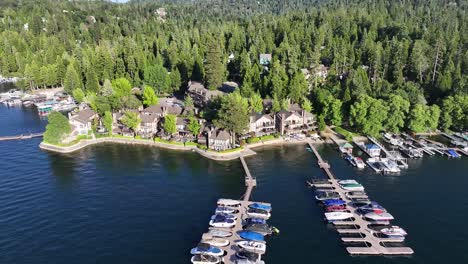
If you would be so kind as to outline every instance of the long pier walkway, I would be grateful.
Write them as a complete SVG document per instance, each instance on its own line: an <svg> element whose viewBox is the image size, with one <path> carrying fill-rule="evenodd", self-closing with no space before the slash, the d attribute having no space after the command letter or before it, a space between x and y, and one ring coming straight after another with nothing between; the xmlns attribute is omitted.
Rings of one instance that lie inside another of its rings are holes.
<svg viewBox="0 0 468 264"><path fill-rule="evenodd" d="M349 254L354 255L410 255L415 252L409 247L385 247L383 243L388 242L395 242L390 240L387 238L380 238L375 236L375 232L368 227L370 223L362 218L362 216L357 213L355 209L350 206L351 200L346 195L346 191L340 187L337 180L331 171L331 167L328 162L324 161L314 146L309 142L309 147L311 148L317 159L319 167L324 170L329 179L330 184L333 188L347 204L347 208L354 216L352 221L348 221L336 222L335 225L354 226L355 228L351 229L340 229L339 233L346 233L346 230L350 233L360 234L360 237L352 238L341 238L345 242L358 242L365 243L367 247L361 246L362 247L353 246L345 247Z"/></svg>
<svg viewBox="0 0 468 264"><path fill-rule="evenodd" d="M244 192L243 201L245 202L249 201L253 188L254 187L256 186L256 178L252 177L252 176L248 167L245 161L243 156L240 156L240 160L244 169L245 173L246 173L245 178L245 184L247 188L245 194Z"/></svg>
<svg viewBox="0 0 468 264"><path fill-rule="evenodd" d="M33 138L42 137L44 133L33 133L29 134L25 134L10 136L4 136L0 137L0 141L15 140L20 140L29 139Z"/></svg>

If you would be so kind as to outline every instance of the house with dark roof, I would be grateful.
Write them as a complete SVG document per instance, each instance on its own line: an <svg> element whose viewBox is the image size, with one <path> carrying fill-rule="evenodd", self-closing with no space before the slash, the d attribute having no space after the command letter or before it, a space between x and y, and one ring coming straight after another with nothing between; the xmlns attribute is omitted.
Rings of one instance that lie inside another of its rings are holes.
<svg viewBox="0 0 468 264"><path fill-rule="evenodd" d="M223 96L234 91L237 87L237 84L231 82L227 82L223 84L223 86L216 90L211 90L207 89L204 85L198 82L194 81L189 81L186 93L186 95L191 97L194 101L194 105L198 107L204 107L215 98L219 96Z"/></svg>
<svg viewBox="0 0 468 264"><path fill-rule="evenodd" d="M94 119L98 117L98 116L92 109L88 108L87 108L74 113L72 112L69 113L69 122L72 128L72 135L76 136L77 135L87 135L91 130L92 132L92 124Z"/></svg>
<svg viewBox="0 0 468 264"><path fill-rule="evenodd" d="M141 122L139 132L138 132L141 137L146 138L152 138L158 131L158 123L159 119L158 116L152 113L148 113L146 114L140 114Z"/></svg>
<svg viewBox="0 0 468 264"><path fill-rule="evenodd" d="M230 149L233 147L233 136L232 132L222 129L215 129L208 134L208 147L216 151L222 151Z"/></svg>
<svg viewBox="0 0 468 264"><path fill-rule="evenodd" d="M258 137L258 136L262 136L271 134L276 132L275 125L276 127L276 117L275 115L265 114L258 114L254 113L256 114L251 114L249 117L249 128L248 132L254 134Z"/></svg>
<svg viewBox="0 0 468 264"><path fill-rule="evenodd" d="M283 135L288 135L302 133L306 133L311 130L315 129L315 118L313 114L304 110L297 104L292 104L287 111L281 111L276 114L276 129Z"/></svg>

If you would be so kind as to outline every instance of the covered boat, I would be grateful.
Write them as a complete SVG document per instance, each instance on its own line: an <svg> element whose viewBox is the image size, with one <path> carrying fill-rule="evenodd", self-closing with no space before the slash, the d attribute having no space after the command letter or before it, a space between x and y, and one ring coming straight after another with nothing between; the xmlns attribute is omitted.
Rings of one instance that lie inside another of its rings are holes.
<svg viewBox="0 0 468 264"><path fill-rule="evenodd" d="M239 207L241 206L241 202L237 200L227 199L219 199L217 203L218 206L223 207Z"/></svg>
<svg viewBox="0 0 468 264"><path fill-rule="evenodd" d="M259 209L269 212L272 210L272 207L269 205L257 203L253 203L247 206L250 208L255 209Z"/></svg>
<svg viewBox="0 0 468 264"><path fill-rule="evenodd" d="M327 200L323 200L322 202L324 206L329 207L327 206L340 205L344 205L347 203L343 200L339 199L329 199Z"/></svg>
<svg viewBox="0 0 468 264"><path fill-rule="evenodd" d="M261 242L253 241L241 240L243 241L238 241L236 244L240 247L246 250L251 252L258 253L262 254L266 252L266 244Z"/></svg>
<svg viewBox="0 0 468 264"><path fill-rule="evenodd" d="M226 218L236 220L237 218L237 216L230 214L222 213L218 213L220 214L216 214L211 216L211 220L215 219L216 218Z"/></svg>
<svg viewBox="0 0 468 264"><path fill-rule="evenodd" d="M341 188L348 191L364 191L364 187L360 184L353 180L347 180L345 181L340 181L339 183Z"/></svg>
<svg viewBox="0 0 468 264"><path fill-rule="evenodd" d="M216 237L211 234L207 233L206 233L202 235L202 238L201 243L206 243L216 247L223 247L228 246L230 242L227 239L223 238Z"/></svg>
<svg viewBox="0 0 468 264"><path fill-rule="evenodd" d="M319 201L321 201L331 199L336 199L340 198L340 196L337 192L331 191L317 191L316 194L315 199Z"/></svg>
<svg viewBox="0 0 468 264"><path fill-rule="evenodd" d="M330 222L337 221L345 220L349 219L353 217L353 214L348 212L328 212L324 214L326 215L325 216L326 220Z"/></svg>
<svg viewBox="0 0 468 264"><path fill-rule="evenodd" d="M386 212L386 209L377 203L372 201L370 204L367 204L358 208L361 213L365 214L373 212L379 214Z"/></svg>
<svg viewBox="0 0 468 264"><path fill-rule="evenodd" d="M402 228L398 226L390 226L392 227L387 227L380 230L380 232L387 236L388 237L403 237L407 235L407 232Z"/></svg>
<svg viewBox="0 0 468 264"><path fill-rule="evenodd" d="M233 227L236 223L237 222L233 219L218 216L211 220L210 220L209 224L214 227L222 227L229 228Z"/></svg>
<svg viewBox="0 0 468 264"><path fill-rule="evenodd" d="M247 215L250 217L255 218L263 218L267 219L272 215L269 212L264 210L260 209L249 208L247 211Z"/></svg>
<svg viewBox="0 0 468 264"><path fill-rule="evenodd" d="M247 218L246 220L245 218L244 225L253 224L266 224L266 220L261 218Z"/></svg>
<svg viewBox="0 0 468 264"><path fill-rule="evenodd" d="M217 207L215 211L216 214L224 213L227 214L232 214L236 212L236 210L232 208L226 207Z"/></svg>
<svg viewBox="0 0 468 264"><path fill-rule="evenodd" d="M239 232L239 236L243 239L255 241L264 241L264 236L262 234L252 231L248 231L244 230Z"/></svg>
<svg viewBox="0 0 468 264"><path fill-rule="evenodd" d="M272 230L270 226L267 225L269 224L250 224L245 226L244 225L244 230L251 231L253 231L259 233L263 235L268 235L272 234Z"/></svg>
<svg viewBox="0 0 468 264"><path fill-rule="evenodd" d="M215 229L211 228L213 229L209 229L208 233L215 237L221 237L219 238L228 237L232 236L232 232L223 230Z"/></svg>
<svg viewBox="0 0 468 264"><path fill-rule="evenodd" d="M333 206L329 206L325 208L325 211L328 212L342 212L347 210L346 206L344 205L331 205Z"/></svg>
<svg viewBox="0 0 468 264"><path fill-rule="evenodd" d="M457 153L454 149L448 149L445 151L448 156L453 158L457 158L461 157L461 155Z"/></svg>
<svg viewBox="0 0 468 264"><path fill-rule="evenodd" d="M211 244L205 243L200 243L197 245L198 246L194 248L189 252L193 255L203 254L204 255L221 256L224 254L224 250L221 250L220 248L209 245Z"/></svg>
<svg viewBox="0 0 468 264"><path fill-rule="evenodd" d="M193 256L192 255L191 262L194 264L217 264L221 262L221 258L214 256L206 254L198 254Z"/></svg>
<svg viewBox="0 0 468 264"><path fill-rule="evenodd" d="M236 257L240 259L245 259L251 261L256 261L260 260L260 254L253 252L248 251L244 249L241 249L240 251L236 253Z"/></svg>

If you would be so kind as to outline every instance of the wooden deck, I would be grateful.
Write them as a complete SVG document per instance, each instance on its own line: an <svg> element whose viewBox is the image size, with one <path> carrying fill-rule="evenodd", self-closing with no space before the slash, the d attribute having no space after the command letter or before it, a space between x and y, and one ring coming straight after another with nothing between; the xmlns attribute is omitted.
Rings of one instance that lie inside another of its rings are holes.
<svg viewBox="0 0 468 264"><path fill-rule="evenodd" d="M410 255L415 252L409 247L387 247L383 246L383 243L388 242L395 242L395 239L383 238L377 237L374 235L374 231L368 228L369 222L363 219L362 216L357 213L355 209L348 205L347 208L354 216L352 221L346 221L334 222L335 225L354 226L348 231L340 228L338 232L342 234L348 232L348 233L361 234L361 237L353 238L343 237L342 240L348 242L361 242L366 244L367 246L362 247L350 246L346 248L349 254L354 255ZM351 201L346 195L346 191L340 187L337 180L331 171L328 163L324 161L314 146L309 142L309 147L311 148L317 159L318 164L321 169L323 169L330 181L330 186L334 187L335 191L339 193L341 198L349 204Z"/></svg>

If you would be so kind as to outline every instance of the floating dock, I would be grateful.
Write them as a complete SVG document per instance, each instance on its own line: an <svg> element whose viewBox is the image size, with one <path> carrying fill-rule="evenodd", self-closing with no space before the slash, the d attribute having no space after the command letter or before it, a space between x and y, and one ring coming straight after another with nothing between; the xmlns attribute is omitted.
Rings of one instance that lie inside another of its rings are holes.
<svg viewBox="0 0 468 264"><path fill-rule="evenodd" d="M378 237L375 234L379 232L372 230L368 227L371 223L363 219L361 215L356 212L356 209L347 205L347 209L354 215L351 221L346 221L334 222L335 225L351 226L355 228L347 228L339 229L338 233L343 234L346 232L357 234L361 236L354 238L345 238L346 242L359 242L364 244L367 246L350 246L346 247L347 252L352 255L410 255L415 252L409 247L385 247L383 243L390 242L388 238ZM330 181L330 186L335 188L335 191L339 193L340 197L349 204L352 201L346 195L347 191L343 190L339 185L338 182L330 169L330 165L325 161L322 158L314 146L309 142L309 146L317 158L318 164L321 169L323 169ZM350 241L354 239L355 241Z"/></svg>
<svg viewBox="0 0 468 264"><path fill-rule="evenodd" d="M249 201L254 187L257 185L256 178L252 176L243 156L241 156L240 160L245 172L245 180L246 190L243 196L242 200L223 199L219 199L217 205L224 200L229 200L233 202L237 202L238 206L232 207L228 205L223 205L238 211L234 214L237 220L234 226L230 228L212 227L208 228L211 230L214 229L228 231L232 233L232 236L223 238L229 240L229 245L224 247L218 247L226 252L225 253L222 263L227 264L235 264L239 261L236 255L240 250L236 243L237 242L243 239L239 236L239 232L243 230L243 221L248 218L247 211L250 204L254 203L266 205L271 207L271 204L262 202L255 202ZM258 263L264 263L261 259L261 253L259 258Z"/></svg>
<svg viewBox="0 0 468 264"><path fill-rule="evenodd" d="M32 138L42 137L44 133L30 133L32 134L28 134L24 135L24 134L13 136L4 136L0 137L0 141L17 140L31 139Z"/></svg>

